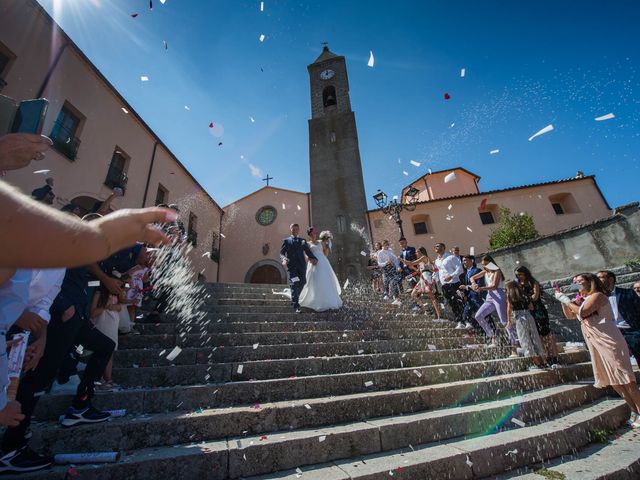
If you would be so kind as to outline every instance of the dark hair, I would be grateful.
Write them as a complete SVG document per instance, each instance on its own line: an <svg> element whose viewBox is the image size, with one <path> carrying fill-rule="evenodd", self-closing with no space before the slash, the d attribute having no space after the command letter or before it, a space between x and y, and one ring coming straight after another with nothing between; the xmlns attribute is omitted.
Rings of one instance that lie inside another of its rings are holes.
<svg viewBox="0 0 640 480"><path fill-rule="evenodd" d="M507 281L504 286L507 298L509 303L514 304L519 304L528 303L527 300L529 300L526 296L523 287L518 282L514 281Z"/></svg>
<svg viewBox="0 0 640 480"><path fill-rule="evenodd" d="M463 256L463 259L470 259L475 265L475 256L473 255L468 254Z"/></svg>
<svg viewBox="0 0 640 480"><path fill-rule="evenodd" d="M290 226L290 229L294 227L294 226L298 227L300 226L296 223L292 223Z"/></svg>
<svg viewBox="0 0 640 480"><path fill-rule="evenodd" d="M407 241L405 237L400 237L399 239L399 243L401 241Z"/></svg>
<svg viewBox="0 0 640 480"><path fill-rule="evenodd" d="M588 273L581 273L574 276L574 278L578 277L582 277L590 283L589 294L592 294L597 292L602 293L606 295L606 290L604 286L598 277L594 274L586 272Z"/></svg>
<svg viewBox="0 0 640 480"><path fill-rule="evenodd" d="M315 231L315 227L312 226L307 229L307 235L309 235L309 236Z"/></svg>
<svg viewBox="0 0 640 480"><path fill-rule="evenodd" d="M520 266L515 269L514 272L516 275L519 274L523 274L525 277L525 281L531 284L532 285L538 284L539 283L533 276L531 272L528 268L524 266Z"/></svg>
<svg viewBox="0 0 640 480"><path fill-rule="evenodd" d="M597 272L598 273L604 273L609 279L613 279L615 284L617 282L617 278L614 272L607 270L602 270Z"/></svg>
<svg viewBox="0 0 640 480"><path fill-rule="evenodd" d="M418 248L418 250L423 256L427 256L428 258L428 254L427 251L425 247L422 246Z"/></svg>
<svg viewBox="0 0 640 480"><path fill-rule="evenodd" d="M445 248L446 248L446 247L445 243L439 242L435 244L436 248L437 246L441 246Z"/></svg>
<svg viewBox="0 0 640 480"><path fill-rule="evenodd" d="M490 255L487 254L482 257L482 261L487 263L491 262L497 265L495 261L491 255Z"/></svg>

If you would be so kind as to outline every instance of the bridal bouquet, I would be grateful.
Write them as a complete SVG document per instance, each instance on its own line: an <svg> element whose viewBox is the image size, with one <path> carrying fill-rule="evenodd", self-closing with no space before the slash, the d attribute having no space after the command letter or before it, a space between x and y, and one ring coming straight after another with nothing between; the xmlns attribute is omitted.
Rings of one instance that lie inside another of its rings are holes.
<svg viewBox="0 0 640 480"><path fill-rule="evenodd" d="M331 252L332 249L332 238L333 238L332 234L329 230L325 230L320 233L319 237L320 241L324 243Z"/></svg>

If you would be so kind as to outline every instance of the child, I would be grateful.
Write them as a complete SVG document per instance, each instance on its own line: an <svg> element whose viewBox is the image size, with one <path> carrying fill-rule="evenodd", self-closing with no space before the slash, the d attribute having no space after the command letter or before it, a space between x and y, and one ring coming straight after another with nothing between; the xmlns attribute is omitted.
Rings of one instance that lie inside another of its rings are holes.
<svg viewBox="0 0 640 480"><path fill-rule="evenodd" d="M148 281L149 273L149 268L137 265L129 271L129 276L130 287L127 291L126 302L121 302L127 304L127 309L130 320L128 331L132 331L132 327L135 323L136 315L136 307L141 307L144 294L144 283Z"/></svg>
<svg viewBox="0 0 640 480"><path fill-rule="evenodd" d="M512 328L514 321L519 340L525 356L532 357L535 365L530 368L530 370L538 370L546 365L545 351L538 333L534 318L531 313L534 308L530 297L526 295L522 286L518 283L514 281L509 281L505 283L505 288L507 299L507 308L508 328Z"/></svg>
<svg viewBox="0 0 640 480"><path fill-rule="evenodd" d="M118 297L110 293L102 283L94 294L92 301L90 313L90 317L97 329L112 340L114 341L117 349L118 341L118 328L120 320L120 312L123 306L118 303ZM103 374L103 378L104 382L97 389L101 391L111 391L117 386L112 382L113 355L107 365Z"/></svg>

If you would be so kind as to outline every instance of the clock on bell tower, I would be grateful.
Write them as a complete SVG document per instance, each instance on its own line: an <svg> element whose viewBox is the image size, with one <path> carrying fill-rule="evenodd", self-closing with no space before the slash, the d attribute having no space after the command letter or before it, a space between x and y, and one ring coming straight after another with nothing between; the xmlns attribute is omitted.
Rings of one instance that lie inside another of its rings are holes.
<svg viewBox="0 0 640 480"><path fill-rule="evenodd" d="M359 253L366 249L366 241L359 232L369 232L366 216L366 202L355 115L351 108L345 57L336 55L325 46L321 54L307 69L310 77L311 115L309 122L310 179L311 193L311 212L312 224L320 231L327 229L333 233L333 251L329 259L339 279L343 282L348 278L354 280L363 277L366 259Z"/></svg>

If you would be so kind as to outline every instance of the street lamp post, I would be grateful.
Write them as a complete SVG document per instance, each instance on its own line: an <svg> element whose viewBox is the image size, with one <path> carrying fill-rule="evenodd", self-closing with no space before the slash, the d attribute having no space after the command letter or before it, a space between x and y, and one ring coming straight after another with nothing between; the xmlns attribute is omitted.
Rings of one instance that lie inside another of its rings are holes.
<svg viewBox="0 0 640 480"><path fill-rule="evenodd" d="M377 206L381 209L384 214L392 216L398 227L400 233L400 237L404 239L403 222L401 216L402 210L410 211L414 211L416 207L417 196L419 191L416 187L411 186L404 195L410 199L408 203L398 202L397 197L394 197L391 202L387 202L388 197L383 191L379 190L373 196Z"/></svg>

